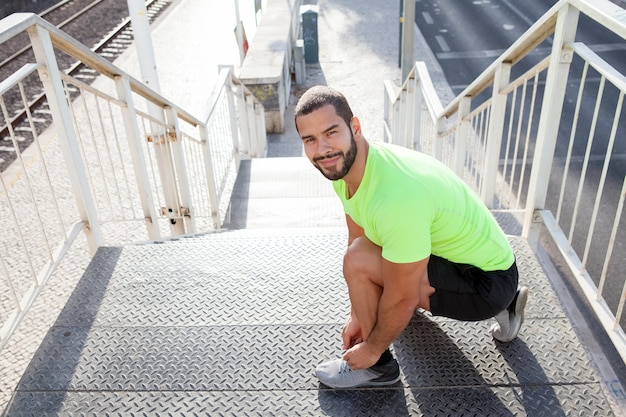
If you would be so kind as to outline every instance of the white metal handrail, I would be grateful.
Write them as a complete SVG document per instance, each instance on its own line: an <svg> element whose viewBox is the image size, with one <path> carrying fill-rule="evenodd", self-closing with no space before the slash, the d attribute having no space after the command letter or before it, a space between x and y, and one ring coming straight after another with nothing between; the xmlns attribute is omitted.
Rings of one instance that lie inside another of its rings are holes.
<svg viewBox="0 0 626 417"><path fill-rule="evenodd" d="M27 13L12 15L0 21L0 44L23 32L28 32L36 60L0 82L0 128L7 132L0 142L16 153L16 159L0 176L0 212L3 228L0 239L0 350L4 347L33 302L79 237L84 235L92 252L102 245L159 239L220 228L225 217L240 158L264 156L267 148L263 106L234 76L231 68L222 68L206 112L198 117L187 112L127 74L36 15ZM99 76L91 85L58 70L58 55L68 55ZM38 86L43 93L44 104L31 113L29 105L33 100L27 92ZM42 124L51 118L52 128L41 128ZM26 113L23 121L12 115ZM154 117L153 108L164 117ZM19 145L24 142L33 142L26 148Z"/></svg>
<svg viewBox="0 0 626 417"><path fill-rule="evenodd" d="M505 214L515 219L515 232L527 238L533 248L537 248L540 230L546 230L561 253L622 358L626 361L626 339L623 313L626 301L626 279L613 250L626 239L620 226L626 195L626 173L616 161L623 160L625 127L620 124L624 117L623 102L626 91L626 76L582 43L574 42L578 28L579 15L583 14L620 37L626 40L625 10L606 0L561 0L556 4L445 108L440 103L424 64L418 61L402 86L398 87L388 82L385 88L385 140L418 149L443 161L475 188L485 203L497 214ZM524 59L530 52L537 54L548 51L542 60L527 70ZM580 114L583 99L595 101L594 114ZM599 138L595 127L603 125L612 127L608 138ZM573 155L574 143L586 145L584 155ZM589 125L584 132L578 120L583 117L588 119ZM601 156L592 156L597 146L603 149ZM567 142L567 152L556 144ZM551 180L551 174L560 175L560 181ZM511 80L511 74L515 71L522 74ZM592 171L589 166L599 163L598 169Z"/></svg>

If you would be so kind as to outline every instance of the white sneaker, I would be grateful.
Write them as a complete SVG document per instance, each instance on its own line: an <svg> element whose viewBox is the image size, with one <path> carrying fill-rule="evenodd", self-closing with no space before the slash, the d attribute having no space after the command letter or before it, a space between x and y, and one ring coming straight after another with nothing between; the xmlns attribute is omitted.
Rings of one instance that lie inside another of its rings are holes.
<svg viewBox="0 0 626 417"><path fill-rule="evenodd" d="M323 363L316 367L315 373L318 378L323 384L333 388L343 388L366 387L392 385L400 380L400 373L399 366L394 357L392 360L385 365L373 366L369 368L361 370L354 370L350 368L346 361L338 359Z"/></svg>
<svg viewBox="0 0 626 417"><path fill-rule="evenodd" d="M524 320L524 312L528 297L528 288L524 286L519 288L515 297L508 309L494 317L498 322L491 327L490 332L495 339L501 342L508 342L516 338Z"/></svg>

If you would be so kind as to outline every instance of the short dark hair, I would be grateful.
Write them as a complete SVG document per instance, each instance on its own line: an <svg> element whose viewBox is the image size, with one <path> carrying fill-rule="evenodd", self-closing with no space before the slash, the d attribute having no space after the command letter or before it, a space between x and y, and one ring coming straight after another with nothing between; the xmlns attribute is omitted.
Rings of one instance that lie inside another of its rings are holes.
<svg viewBox="0 0 626 417"><path fill-rule="evenodd" d="M294 121L297 129L297 118L311 113L327 105L332 105L335 109L336 113L345 121L347 126L350 126L350 122L353 117L352 111L345 96L338 91L328 86L320 85L309 88L301 97L296 105Z"/></svg>

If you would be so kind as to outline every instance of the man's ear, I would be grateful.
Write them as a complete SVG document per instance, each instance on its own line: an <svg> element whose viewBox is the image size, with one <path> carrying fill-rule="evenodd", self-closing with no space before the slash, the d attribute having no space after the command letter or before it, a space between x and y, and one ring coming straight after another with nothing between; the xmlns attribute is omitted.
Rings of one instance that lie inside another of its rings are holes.
<svg viewBox="0 0 626 417"><path fill-rule="evenodd" d="M361 136L362 132L361 133L361 128L360 121L357 116L353 116L350 122L350 126L352 130L352 132L356 139L357 136Z"/></svg>

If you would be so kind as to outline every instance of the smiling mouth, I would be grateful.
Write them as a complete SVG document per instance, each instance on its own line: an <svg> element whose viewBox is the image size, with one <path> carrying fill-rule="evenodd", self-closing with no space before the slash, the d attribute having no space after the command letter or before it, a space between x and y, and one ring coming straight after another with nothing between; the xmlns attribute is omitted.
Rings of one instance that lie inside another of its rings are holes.
<svg viewBox="0 0 626 417"><path fill-rule="evenodd" d="M325 165L332 164L336 158L343 155L343 152L339 151L332 154L328 154L323 156L316 157L313 161L317 163L322 163L320 164Z"/></svg>

